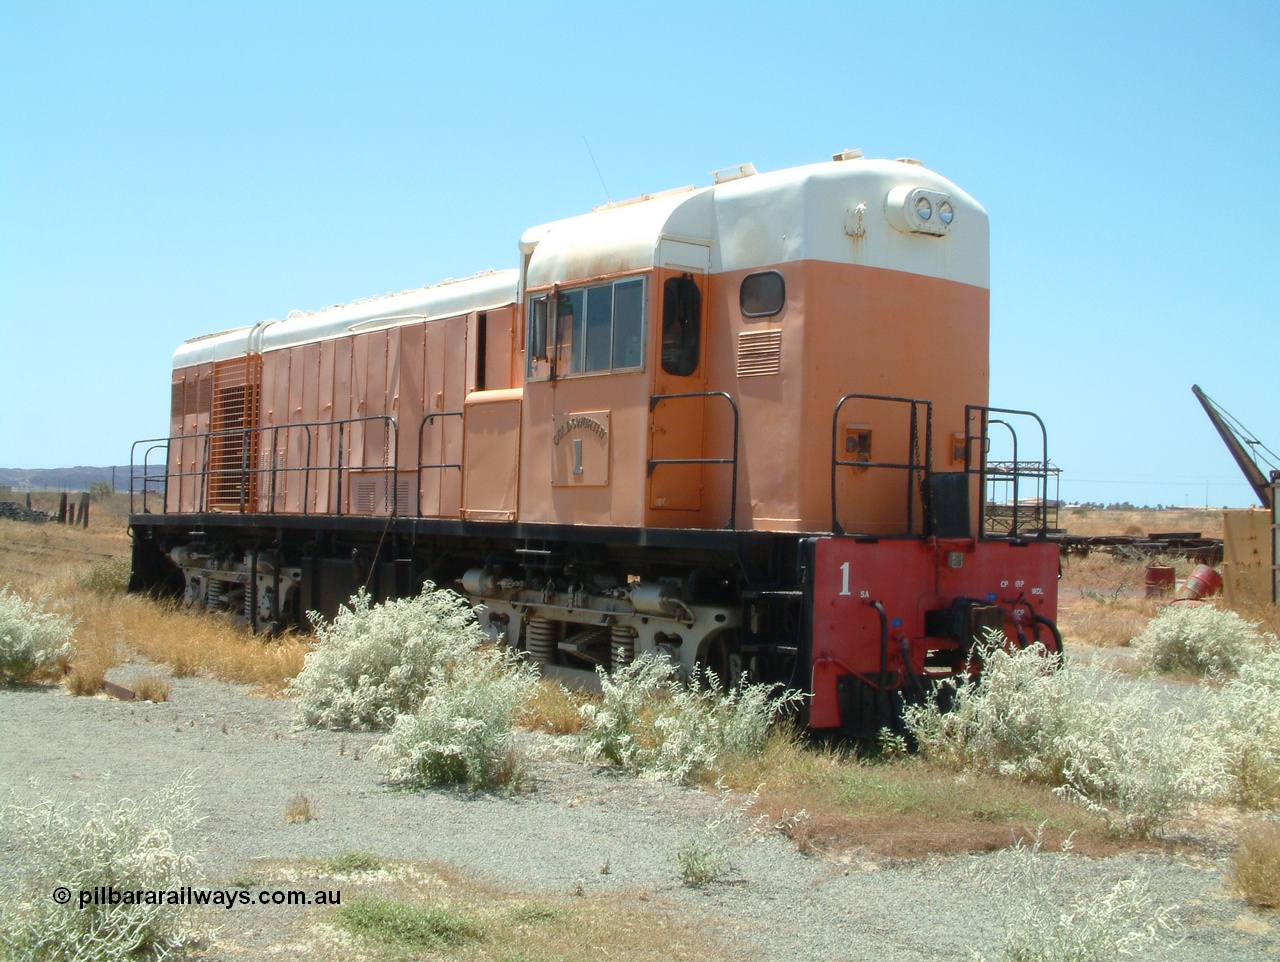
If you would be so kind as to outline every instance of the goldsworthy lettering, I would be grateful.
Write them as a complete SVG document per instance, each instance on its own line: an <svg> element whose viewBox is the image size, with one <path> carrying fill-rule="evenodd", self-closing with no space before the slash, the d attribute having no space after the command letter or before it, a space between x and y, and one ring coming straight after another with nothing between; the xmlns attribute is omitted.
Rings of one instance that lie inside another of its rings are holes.
<svg viewBox="0 0 1280 962"><path fill-rule="evenodd" d="M608 429L596 419L588 416L580 415L572 417L561 425L553 436L553 445L558 445L571 432L576 429L581 428L594 435L602 442L607 441L608 435Z"/></svg>

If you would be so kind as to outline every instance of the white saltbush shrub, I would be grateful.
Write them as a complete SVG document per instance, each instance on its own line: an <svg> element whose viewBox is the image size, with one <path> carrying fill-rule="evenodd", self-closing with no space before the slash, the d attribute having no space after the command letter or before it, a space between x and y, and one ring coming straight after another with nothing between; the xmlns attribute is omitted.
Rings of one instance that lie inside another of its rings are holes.
<svg viewBox="0 0 1280 962"><path fill-rule="evenodd" d="M1127 688L1113 692L1126 682L1117 675L1096 675L1081 687L1081 701L1070 720L1076 729L1064 738L1064 780L1057 788L1060 795L1078 800L1103 817L1111 829L1142 838L1157 834L1172 819L1186 813L1195 803L1215 798L1223 781L1222 754L1218 745L1208 736L1203 720L1162 704L1162 697L1156 690Z"/></svg>
<svg viewBox="0 0 1280 962"><path fill-rule="evenodd" d="M329 728L375 729L390 728L398 715L415 713L432 682L433 672L464 656L487 641L468 603L461 596L427 582L420 596L373 605L363 589L328 623L315 612L309 614L317 635L300 674L290 683L288 692L296 697L297 712L305 725Z"/></svg>
<svg viewBox="0 0 1280 962"><path fill-rule="evenodd" d="M984 668L979 679L955 686L951 712L940 711L935 704L907 708L905 720L923 755L949 765L1045 783L1101 813L1113 827L1138 836L1150 836L1196 801L1213 795L1222 778L1222 753L1202 722L1190 720L1164 704L1155 690L1136 688L1115 675L1065 666L1038 645L1011 652L1002 649L1002 635L990 632L980 649Z"/></svg>
<svg viewBox="0 0 1280 962"><path fill-rule="evenodd" d="M1256 655L1258 644L1262 639L1255 624L1247 621L1234 612L1204 605L1199 607L1169 606L1152 619L1141 633L1131 641L1131 646L1147 670L1155 672L1186 672L1217 677L1233 674Z"/></svg>
<svg viewBox="0 0 1280 962"><path fill-rule="evenodd" d="M0 683L12 683L49 673L54 670L60 660L70 656L73 622L68 618L44 610L40 604L24 600L7 586L0 587Z"/></svg>
<svg viewBox="0 0 1280 962"><path fill-rule="evenodd" d="M1224 683L1217 693L1211 719L1213 738L1223 754L1226 779L1225 795L1233 802L1249 808L1268 810L1280 809L1280 649L1260 653L1252 660L1242 665L1236 677Z"/></svg>
<svg viewBox="0 0 1280 962"><path fill-rule="evenodd" d="M697 671L686 686L678 680L676 666L662 657L645 655L611 674L598 670L602 688L602 703L583 705L580 711L585 725L578 741L587 761L600 762L654 778L685 782L707 776L719 758L759 752L772 725L789 706L799 703L804 695L794 691L778 692L773 685L743 683L727 691L710 672Z"/></svg>
<svg viewBox="0 0 1280 962"><path fill-rule="evenodd" d="M985 856L972 873L981 888L992 897L1005 932L1003 946L994 959L1003 962L1112 962L1119 958L1141 955L1161 939L1178 934L1177 906L1156 906L1147 877L1142 874L1116 881L1110 888L1071 897L1064 875L1070 844L1064 845L1064 854L1044 854L1038 838L1032 847L1019 842L993 856ZM986 962L987 955L974 951L974 962Z"/></svg>
<svg viewBox="0 0 1280 962"><path fill-rule="evenodd" d="M139 801L61 803L46 799L29 806L11 805L0 816L0 833L11 839L16 851L11 869L18 880L19 892L0 904L0 957L25 962L130 962L141 958L162 959L176 952L195 938L185 906L156 904L79 905L79 892L104 887L124 893L177 891L200 880L200 870L195 857L176 848L175 835L193 828L198 821L194 791L188 779L180 779L168 787ZM72 896L65 905L53 897L57 886L68 888Z"/></svg>
<svg viewBox="0 0 1280 962"><path fill-rule="evenodd" d="M389 732L370 753L373 761L388 766L387 780L394 785L413 788L441 784L462 786L474 790L515 787L523 776L523 759L515 744L513 728L516 717L537 687L537 670L506 649L484 648L448 665L431 668L427 692L415 713L398 715Z"/></svg>
<svg viewBox="0 0 1280 962"><path fill-rule="evenodd" d="M1061 670L1060 655L1050 654L1039 644L1012 653L1002 648L1003 635L989 631L980 650L985 667L977 681L952 686L951 710L942 711L934 704L907 707L904 718L923 755L957 768L972 768L1004 775L1050 782L1061 781L1068 761L1063 742L1071 732L1077 694L1071 677Z"/></svg>

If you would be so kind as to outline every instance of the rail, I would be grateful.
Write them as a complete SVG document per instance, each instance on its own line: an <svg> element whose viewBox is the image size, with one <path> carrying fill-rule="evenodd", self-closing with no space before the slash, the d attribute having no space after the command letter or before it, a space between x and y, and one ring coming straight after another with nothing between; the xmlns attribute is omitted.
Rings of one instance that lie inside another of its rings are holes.
<svg viewBox="0 0 1280 962"><path fill-rule="evenodd" d="M462 420L464 411L446 411L426 414L421 420L418 433L418 443L419 461L417 465L416 476L417 487L416 498L416 515L422 518L422 471L429 469L438 470L448 468L462 469L461 462L443 462L426 463L421 460L424 444L424 433L428 424L439 418L457 417Z"/></svg>
<svg viewBox="0 0 1280 962"><path fill-rule="evenodd" d="M1029 535L1040 540L1047 538L1049 531L1049 479L1057 476L1057 469L1051 466L1047 454L1047 434L1043 421L1034 412L976 405L966 405L965 471L968 475L978 474L981 496L980 534L987 538L1020 538ZM1037 461L1020 459L1018 434L1014 424L1001 418L992 418L993 414L1032 419L1040 432L1040 457ZM991 425L1001 425L1011 433L1012 461L988 461ZM1030 499L1022 497L1024 482L1032 482L1034 494ZM974 442L980 447L975 467ZM975 419L979 430L974 434Z"/></svg>
<svg viewBox="0 0 1280 962"><path fill-rule="evenodd" d="M394 416L374 415L350 418L208 431L135 442L131 451L130 472L131 490L136 476L136 453L139 445L151 445L143 455L143 477L152 481L160 478L149 474L149 458L151 451L196 444L202 449L197 470L167 470L166 482L177 481L180 502L185 479L196 479L198 513L212 510L256 513L261 497L256 493L256 482L264 478L271 486L265 509L275 514L281 477L302 473L301 515L309 515L313 477L333 471L335 485L334 514L344 515L343 478L353 472L372 472L390 480L385 487L392 517L399 515L399 494L395 479L398 474L398 431ZM372 422L381 422L385 427L382 465L344 464L349 429ZM280 454L289 447L291 431L300 431L306 440L302 464L282 465ZM325 464L312 463L316 435L323 437L325 429L333 440L334 460ZM229 442L234 449L238 442L239 466L226 468L224 459L213 465L214 442ZM264 454L254 442L269 434L269 448ZM143 513L147 512L144 480ZM227 504L231 491L234 503ZM250 463L256 457L258 466ZM134 507L131 493L131 513Z"/></svg>
<svg viewBox="0 0 1280 962"><path fill-rule="evenodd" d="M844 394L835 407L832 420L831 497L831 532L840 536L846 533L838 518L837 469L843 467L862 469L891 469L906 471L906 534L914 534L914 507L916 491L923 490L923 483L932 470L932 402L928 400L862 393ZM844 460L840 458L839 430L840 414L845 404L853 400L861 400L909 405L909 459L906 463L882 461L858 458ZM921 406L924 408L925 429L924 460L920 461L919 424Z"/></svg>
<svg viewBox="0 0 1280 962"><path fill-rule="evenodd" d="M733 417L733 436L732 443L733 453L731 458L697 458L679 459L675 458L653 459L648 460L647 474L651 477L656 467L668 464L731 464L731 497L729 519L724 529L736 531L736 513L738 478L739 434L739 411L736 402L726 391L708 391L706 392L689 392L651 396L649 405L650 415L661 402L680 399L721 397L729 403Z"/></svg>

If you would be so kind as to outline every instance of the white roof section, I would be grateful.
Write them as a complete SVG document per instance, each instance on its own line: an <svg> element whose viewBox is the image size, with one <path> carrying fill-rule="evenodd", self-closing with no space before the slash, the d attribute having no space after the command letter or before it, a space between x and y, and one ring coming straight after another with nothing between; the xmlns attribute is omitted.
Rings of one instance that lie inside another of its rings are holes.
<svg viewBox="0 0 1280 962"><path fill-rule="evenodd" d="M866 266L935 277L983 288L989 288L989 234L986 210L956 185L913 160L869 160L848 151L842 159L759 174L748 164L713 186L682 188L603 207L582 215L529 228L520 239L520 251L528 260L526 286L532 289L671 264L686 269L707 269L714 273L756 270L798 261L819 261ZM418 320L439 319L514 303L519 293L519 271L508 269L305 313L186 341L174 354L175 369ZM936 205L950 204L952 217L943 227L936 217L926 225L932 232L914 231L903 212L922 192Z"/></svg>
<svg viewBox="0 0 1280 962"><path fill-rule="evenodd" d="M283 321L267 320L252 326L188 340L174 352L174 369L237 357L249 351L267 351L326 339L351 333L395 326L413 320L434 320L495 308L515 302L518 271L488 271L462 280L448 280L438 284L309 312L293 312Z"/></svg>
<svg viewBox="0 0 1280 962"><path fill-rule="evenodd" d="M971 196L943 177L913 161L871 160L855 158L738 177L713 186L670 192L529 229L521 239L521 250L530 253L528 288L659 266L663 238L709 244L711 272L753 270L794 261L814 260L870 266L942 278L984 288L989 287L989 232L986 211ZM891 208L916 187L944 196L951 202L955 216L943 235L914 233L890 222Z"/></svg>

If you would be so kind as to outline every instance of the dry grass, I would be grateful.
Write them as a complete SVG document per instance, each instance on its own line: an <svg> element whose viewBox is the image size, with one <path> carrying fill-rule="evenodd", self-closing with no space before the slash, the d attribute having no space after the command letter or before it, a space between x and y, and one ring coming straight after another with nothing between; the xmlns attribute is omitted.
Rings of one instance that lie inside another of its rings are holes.
<svg viewBox="0 0 1280 962"><path fill-rule="evenodd" d="M556 734L575 734L581 731L584 722L579 710L581 706L599 698L580 691L571 691L557 681L542 678L536 686L533 697L527 702L518 720L518 724L525 729Z"/></svg>
<svg viewBox="0 0 1280 962"><path fill-rule="evenodd" d="M1258 823L1242 833L1239 847L1232 858L1230 873L1231 883L1240 896L1250 903L1261 907L1280 909L1280 823L1271 821Z"/></svg>
<svg viewBox="0 0 1280 962"><path fill-rule="evenodd" d="M1077 644L1099 647L1126 646L1160 610L1161 599L1145 597L1145 569L1149 562L1125 559L1102 552L1093 552L1085 556L1064 556L1062 563L1062 579L1059 584L1058 623L1068 647ZM1179 579L1188 576L1195 565L1184 560L1160 558L1160 563L1172 564Z"/></svg>
<svg viewBox="0 0 1280 962"><path fill-rule="evenodd" d="M104 659L99 652L82 652L78 650L73 653L73 660L70 664L68 673L63 680L63 685L71 694L81 696L93 696L101 691L107 670L118 662L114 659L110 660Z"/></svg>
<svg viewBox="0 0 1280 962"><path fill-rule="evenodd" d="M91 508L91 528L0 520L0 584L8 582L26 598L46 597L50 608L77 620L73 651L64 683L72 693L90 695L100 691L104 673L136 652L171 667L175 676L206 674L226 680L250 684L267 693L278 693L301 669L307 649L306 640L293 634L270 640L235 626L229 618L184 611L174 604L122 593L131 547L126 530L128 505L126 495L117 495ZM57 494L43 493L33 496L33 507L56 506Z"/></svg>
<svg viewBox="0 0 1280 962"><path fill-rule="evenodd" d="M787 830L801 850L837 857L859 854L896 860L1000 849L1018 840L1033 840L1040 825L1046 842L1056 845L1074 832L1076 850L1092 855L1109 854L1137 843L1109 834L1100 818L1053 795L1047 787L970 773L959 775L916 759L869 761L852 757L847 751L806 747L795 735L780 733L771 736L761 756L740 760L718 773L726 786L745 793L763 785L757 805L776 823L803 810L808 814Z"/></svg>
<svg viewBox="0 0 1280 962"><path fill-rule="evenodd" d="M605 895L596 892L585 878L558 894L518 892L481 883L444 864L371 858L367 870L360 867L361 860L315 860L254 865L254 886L341 890L341 906L333 910L300 910L283 922L293 930L279 934L296 956L326 962L359 958L378 960L430 958L447 962L533 962L537 960L588 962L606 958L620 962L666 962L671 959L710 962L743 957L719 921L686 904L676 905L635 890ZM233 945L241 939L235 928L253 926L252 913L222 913L218 942Z"/></svg>
<svg viewBox="0 0 1280 962"><path fill-rule="evenodd" d="M172 688L169 682L154 674L149 674L140 677L132 684L136 699L149 701L157 703L169 701Z"/></svg>
<svg viewBox="0 0 1280 962"><path fill-rule="evenodd" d="M304 794L299 794L290 798L285 805L284 819L287 824L299 824L313 821L316 817L310 798Z"/></svg>
<svg viewBox="0 0 1280 962"><path fill-rule="evenodd" d="M1096 550L1086 556L1064 556L1059 593L1059 626L1069 649L1074 644L1095 647L1126 647L1160 609L1164 599L1145 597L1146 565L1156 563L1173 565L1177 584L1185 581L1197 564L1180 557L1125 558ZM1223 518L1221 508L1163 510L1145 509L1065 509L1060 513L1059 523L1069 534L1081 536L1140 535L1161 532L1193 532L1207 538L1223 537ZM1251 621L1261 622L1263 630L1275 632L1280 623L1280 610L1268 604L1240 606L1239 614Z"/></svg>
<svg viewBox="0 0 1280 962"><path fill-rule="evenodd" d="M1142 535L1160 532L1198 532L1202 538L1219 538L1223 536L1222 508L1146 509L1107 509L1069 508L1059 511L1058 525L1072 535L1093 537L1111 535Z"/></svg>
<svg viewBox="0 0 1280 962"><path fill-rule="evenodd" d="M1067 646L1114 647L1127 646L1170 599L1147 598L1145 592L1146 565L1156 563L1174 566L1176 583L1183 583L1198 564L1180 557L1127 558L1096 550L1087 555L1064 555L1062 563L1062 579L1059 585L1059 624ZM1138 533L1162 531L1200 531L1204 536L1222 537L1221 511L1191 511L1091 511L1088 520L1097 522L1081 532L1070 527L1071 534L1123 534L1118 525L1126 523ZM1262 600L1234 605L1234 610L1247 620L1258 624L1261 631L1280 635L1280 608ZM1215 603L1224 604L1220 597Z"/></svg>

